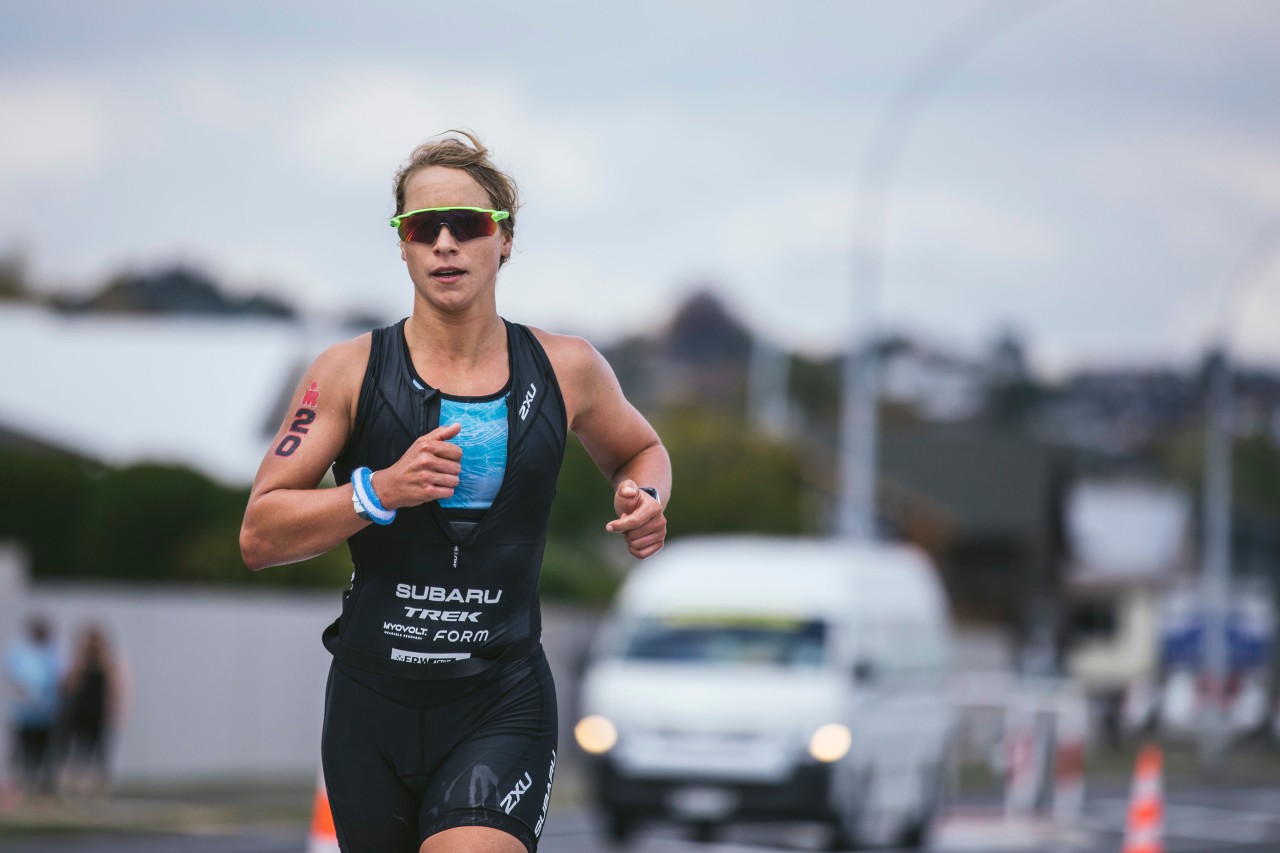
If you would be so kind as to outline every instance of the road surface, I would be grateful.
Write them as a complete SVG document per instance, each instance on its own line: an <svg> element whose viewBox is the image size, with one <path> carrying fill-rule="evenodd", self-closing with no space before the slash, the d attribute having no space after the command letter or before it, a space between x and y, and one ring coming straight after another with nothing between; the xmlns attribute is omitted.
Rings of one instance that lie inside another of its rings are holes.
<svg viewBox="0 0 1280 853"><path fill-rule="evenodd" d="M1280 788L1199 788L1170 792L1166 798L1165 845L1166 853L1259 853L1280 851ZM0 849L7 853L244 853L307 853L306 827L294 820L240 827L191 827L181 832L98 831L88 834L69 832L20 834L0 823ZM1128 804L1123 796L1098 796L1087 798L1082 819L1070 828L1042 822L1009 823L991 811L964 805L942 822L933 850L972 853L1044 853L1119 853ZM826 834L818 827L735 826L710 843L695 843L676 827L656 826L641 832L627 853L785 853L823 849ZM596 817L588 810L571 808L552 812L541 847L542 853L612 853L613 849L601 835Z"/></svg>

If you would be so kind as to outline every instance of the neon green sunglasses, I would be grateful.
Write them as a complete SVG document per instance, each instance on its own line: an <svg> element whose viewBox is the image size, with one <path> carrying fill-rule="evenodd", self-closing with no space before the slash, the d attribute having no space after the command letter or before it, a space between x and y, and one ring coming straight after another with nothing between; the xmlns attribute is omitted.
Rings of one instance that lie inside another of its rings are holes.
<svg viewBox="0 0 1280 853"><path fill-rule="evenodd" d="M401 214L390 219L390 225L397 229L401 240L433 245L438 237L441 226L447 226L454 240L462 243L481 236L492 236L498 231L498 222L510 217L510 212L472 207L441 207L415 210Z"/></svg>

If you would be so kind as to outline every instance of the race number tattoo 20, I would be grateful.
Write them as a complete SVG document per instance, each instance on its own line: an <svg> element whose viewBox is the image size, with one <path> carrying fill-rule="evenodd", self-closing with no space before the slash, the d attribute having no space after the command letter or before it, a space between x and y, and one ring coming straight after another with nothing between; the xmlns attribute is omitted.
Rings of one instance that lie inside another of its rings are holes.
<svg viewBox="0 0 1280 853"><path fill-rule="evenodd" d="M296 410L293 420L289 428L289 432L284 436L275 449L275 454L284 457L291 456L301 444L301 436L308 432L309 426L316 418L316 410L304 407Z"/></svg>

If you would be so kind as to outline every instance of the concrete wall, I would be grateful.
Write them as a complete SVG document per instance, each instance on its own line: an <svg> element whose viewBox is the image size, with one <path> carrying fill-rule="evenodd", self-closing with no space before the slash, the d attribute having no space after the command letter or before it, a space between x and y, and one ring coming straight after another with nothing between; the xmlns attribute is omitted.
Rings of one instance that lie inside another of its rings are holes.
<svg viewBox="0 0 1280 853"><path fill-rule="evenodd" d="M65 584L5 585L5 571L0 568L0 638L11 639L24 614L38 610L54 620L62 646L69 647L78 627L90 621L104 625L129 670L129 712L119 735L114 764L118 781L127 784L187 783L245 779L288 780L314 778L318 768L324 687L330 658L320 643L320 632L340 611L340 591L231 591L211 588ZM561 711L561 750L569 748L578 662L598 618L593 612L548 608L544 610L544 641L556 675Z"/></svg>

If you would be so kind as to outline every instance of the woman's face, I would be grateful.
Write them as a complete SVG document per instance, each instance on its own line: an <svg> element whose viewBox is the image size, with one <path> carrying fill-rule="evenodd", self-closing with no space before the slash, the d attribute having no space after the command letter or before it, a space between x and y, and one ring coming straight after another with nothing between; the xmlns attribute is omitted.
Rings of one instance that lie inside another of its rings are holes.
<svg viewBox="0 0 1280 853"><path fill-rule="evenodd" d="M419 298L448 313L461 313L485 299L493 301L499 263L511 250L511 237L501 228L492 236L479 236L465 242L458 242L447 227L441 227L434 244L401 241L400 249ZM427 208L463 206L491 209L492 203L486 192L465 170L433 165L413 173L406 182L404 212Z"/></svg>

